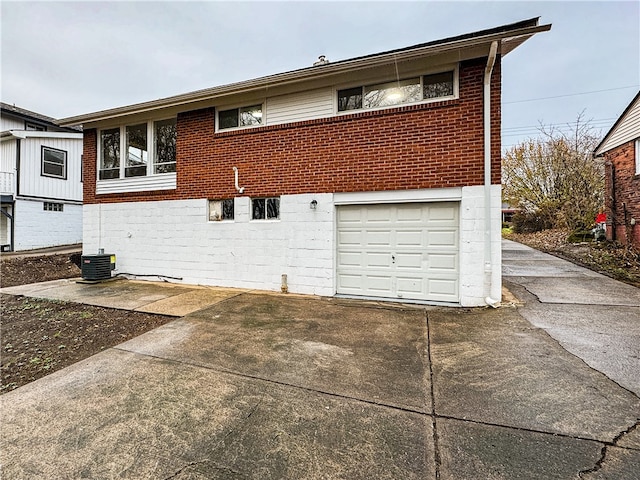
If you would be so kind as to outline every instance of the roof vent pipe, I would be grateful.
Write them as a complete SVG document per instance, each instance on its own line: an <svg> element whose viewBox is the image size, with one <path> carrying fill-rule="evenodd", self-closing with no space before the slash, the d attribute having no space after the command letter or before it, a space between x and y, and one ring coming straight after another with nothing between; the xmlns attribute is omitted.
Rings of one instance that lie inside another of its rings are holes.
<svg viewBox="0 0 640 480"><path fill-rule="evenodd" d="M327 60L325 55L320 55L317 61L313 63L313 67L314 66L324 65L330 63L329 60Z"/></svg>

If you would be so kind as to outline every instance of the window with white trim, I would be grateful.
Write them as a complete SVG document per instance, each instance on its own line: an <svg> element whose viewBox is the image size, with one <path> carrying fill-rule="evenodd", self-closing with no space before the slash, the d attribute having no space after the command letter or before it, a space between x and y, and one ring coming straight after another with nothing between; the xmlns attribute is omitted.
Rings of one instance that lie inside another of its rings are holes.
<svg viewBox="0 0 640 480"><path fill-rule="evenodd" d="M253 127L262 125L263 109L261 104L255 105L223 110L219 110L217 114L218 122L218 130L236 128Z"/></svg>
<svg viewBox="0 0 640 480"><path fill-rule="evenodd" d="M455 70L448 71L416 77L397 80L370 85L366 85L338 90L338 112L353 110L380 108L431 100L440 100L455 97Z"/></svg>
<svg viewBox="0 0 640 480"><path fill-rule="evenodd" d="M637 138L635 142L635 173L636 175L640 175L640 138Z"/></svg>
<svg viewBox="0 0 640 480"><path fill-rule="evenodd" d="M57 178L66 180L67 176L67 153L66 151L44 146L41 146L41 175L43 176Z"/></svg>
<svg viewBox="0 0 640 480"><path fill-rule="evenodd" d="M175 118L157 121L134 124L100 130L99 136L99 180L118 179L174 172L176 171L176 141L177 131ZM124 152L124 162L121 156L121 152Z"/></svg>
<svg viewBox="0 0 640 480"><path fill-rule="evenodd" d="M176 172L176 143L177 131L176 118L164 120L154 122L154 174Z"/></svg>
<svg viewBox="0 0 640 480"><path fill-rule="evenodd" d="M209 200L209 221L234 220L234 199L224 199L222 200Z"/></svg>
<svg viewBox="0 0 640 480"><path fill-rule="evenodd" d="M280 218L280 197L269 197L267 198L252 198L252 220L276 220Z"/></svg>

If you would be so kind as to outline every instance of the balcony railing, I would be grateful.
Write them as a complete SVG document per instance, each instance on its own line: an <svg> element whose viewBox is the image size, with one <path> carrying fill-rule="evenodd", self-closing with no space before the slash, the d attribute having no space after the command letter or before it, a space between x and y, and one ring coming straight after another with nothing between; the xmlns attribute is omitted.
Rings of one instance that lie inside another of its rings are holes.
<svg viewBox="0 0 640 480"><path fill-rule="evenodd" d="M15 176L14 172L0 172L0 194L5 195L15 195Z"/></svg>

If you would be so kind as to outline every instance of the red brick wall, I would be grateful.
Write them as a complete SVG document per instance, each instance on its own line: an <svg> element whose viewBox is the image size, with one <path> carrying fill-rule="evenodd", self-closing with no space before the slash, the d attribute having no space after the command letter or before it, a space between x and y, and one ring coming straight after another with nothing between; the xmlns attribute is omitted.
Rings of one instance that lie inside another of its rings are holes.
<svg viewBox="0 0 640 480"><path fill-rule="evenodd" d="M624 244L632 243L640 249L640 175L635 175L635 141L630 141L606 153L605 199L607 215L607 239L615 239ZM615 180L615 191L612 191L612 173ZM631 225L631 218L636 220L636 225Z"/></svg>
<svg viewBox="0 0 640 480"><path fill-rule="evenodd" d="M245 188L244 195L261 196L308 193L395 190L481 185L483 181L483 76L486 59L461 63L459 99L376 111L364 111L349 115L216 134L214 130L215 109L211 108L179 114L177 125L177 190L169 191L100 195L97 199L95 193L96 130L85 131L85 203L170 199L211 198L226 198L235 196L233 165L239 168L239 184ZM498 58L492 78L492 149L492 184L500 183L500 130L501 68Z"/></svg>

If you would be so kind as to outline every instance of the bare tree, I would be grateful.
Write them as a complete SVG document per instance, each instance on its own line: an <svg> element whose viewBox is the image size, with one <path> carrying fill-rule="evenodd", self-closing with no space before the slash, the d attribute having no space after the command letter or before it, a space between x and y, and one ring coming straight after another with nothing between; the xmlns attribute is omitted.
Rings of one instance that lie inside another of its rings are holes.
<svg viewBox="0 0 640 480"><path fill-rule="evenodd" d="M537 218L541 227L566 227L574 230L589 228L593 225L595 216L603 206L604 198L604 168L602 163L592 157L593 150L599 141L599 136L594 133L590 121L585 121L582 112L571 125L568 133L541 125L539 138L529 139L509 149L503 157L502 167L504 188L503 199L511 205L520 209L527 215Z"/></svg>

